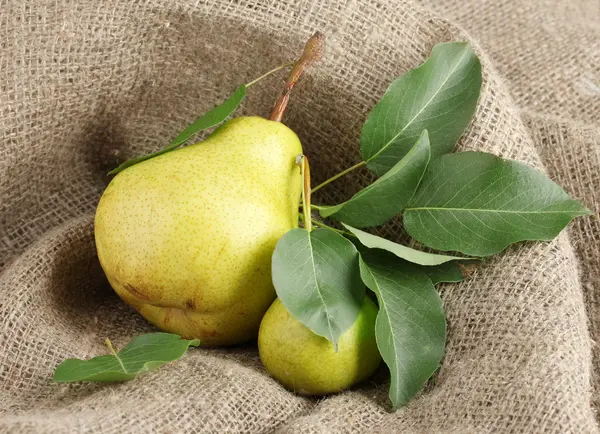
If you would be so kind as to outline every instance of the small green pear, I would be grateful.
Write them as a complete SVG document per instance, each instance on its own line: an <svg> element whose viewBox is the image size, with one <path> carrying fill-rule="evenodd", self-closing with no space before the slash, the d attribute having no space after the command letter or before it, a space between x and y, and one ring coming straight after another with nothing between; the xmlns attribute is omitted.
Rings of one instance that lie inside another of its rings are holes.
<svg viewBox="0 0 600 434"><path fill-rule="evenodd" d="M204 141L139 163L119 173L106 189L98 205L95 220L95 236L99 260L110 283L119 296L157 327L189 339L198 338L203 346L235 344L255 338L263 315L275 297L271 276L271 257L278 239L298 224L298 207L302 186L300 170L295 161L302 149L299 139L293 131L281 123L258 117L241 117L226 122Z"/></svg>
<svg viewBox="0 0 600 434"><path fill-rule="evenodd" d="M265 315L260 326L258 341L259 352L262 363L271 375L289 389L297 393L307 395L321 395L338 392L366 379L375 371L382 359L377 347L375 335L375 322L378 309L369 297L365 296L363 304L355 322L340 338L337 353L332 343L325 338L317 335L293 317L286 309L279 299L275 300Z"/></svg>

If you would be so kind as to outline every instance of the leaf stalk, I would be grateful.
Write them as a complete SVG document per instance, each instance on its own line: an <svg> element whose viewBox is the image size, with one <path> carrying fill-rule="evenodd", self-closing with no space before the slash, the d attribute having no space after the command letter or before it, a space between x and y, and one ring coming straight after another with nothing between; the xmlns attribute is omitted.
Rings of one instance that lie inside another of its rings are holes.
<svg viewBox="0 0 600 434"><path fill-rule="evenodd" d="M248 88L265 78L283 69L293 65L294 63L293 61L289 61L275 68L274 68L255 79L245 85L246 88Z"/></svg>
<svg viewBox="0 0 600 434"><path fill-rule="evenodd" d="M296 164L300 167L302 182L303 182L302 191L302 204L304 219L304 225L306 230L310 232L312 230L311 207L311 198L310 175L310 169L308 159L305 155L298 155L296 159Z"/></svg>
<svg viewBox="0 0 600 434"><path fill-rule="evenodd" d="M313 220L312 219L312 223L316 226L328 229L338 233L345 236L350 236L355 238L357 237L353 234L349 232L335 228L319 221Z"/></svg>
<svg viewBox="0 0 600 434"><path fill-rule="evenodd" d="M360 162L346 169L323 182L314 188L312 189L312 193L316 192L317 191L323 187L334 181L348 173L365 165L366 164L365 160Z"/></svg>
<svg viewBox="0 0 600 434"><path fill-rule="evenodd" d="M127 370L124 365L115 348L109 338L107 338L106 337L105 344L117 360L123 370L123 372L127 372Z"/></svg>

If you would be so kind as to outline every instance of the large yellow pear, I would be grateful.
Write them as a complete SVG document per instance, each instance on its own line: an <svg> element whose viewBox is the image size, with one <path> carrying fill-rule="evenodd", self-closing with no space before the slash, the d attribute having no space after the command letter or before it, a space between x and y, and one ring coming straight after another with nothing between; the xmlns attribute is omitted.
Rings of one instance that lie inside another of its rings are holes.
<svg viewBox="0 0 600 434"><path fill-rule="evenodd" d="M258 341L259 352L262 363L272 376L289 389L297 393L308 395L322 395L341 391L369 377L376 369L382 360L377 347L375 332L375 323L378 310L374 303L369 297L365 296L363 304L354 323L340 338L337 353L332 343L325 338L317 335L293 317L286 309L279 299L275 300L265 315L260 326Z"/></svg>
<svg viewBox="0 0 600 434"><path fill-rule="evenodd" d="M297 227L298 207L302 185L299 167L295 163L296 156L302 153L300 141L294 132L281 123L258 117L241 117L226 122L204 141L139 163L118 174L107 187L98 205L95 220L95 235L99 260L110 283L119 296L157 327L187 338L198 338L204 346L236 344L256 337L261 319L275 297L271 279L271 257L278 239L290 229Z"/></svg>

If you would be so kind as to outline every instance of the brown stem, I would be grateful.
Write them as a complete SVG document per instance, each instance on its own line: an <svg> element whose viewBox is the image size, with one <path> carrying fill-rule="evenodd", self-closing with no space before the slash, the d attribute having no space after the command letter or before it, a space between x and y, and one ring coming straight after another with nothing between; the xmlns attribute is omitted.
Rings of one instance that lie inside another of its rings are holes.
<svg viewBox="0 0 600 434"><path fill-rule="evenodd" d="M317 61L322 57L324 50L325 36L321 33L317 31L306 43L303 53L294 66L286 82L282 92L275 104L269 117L270 120L281 122L288 103L291 91L306 68L307 68L313 63Z"/></svg>

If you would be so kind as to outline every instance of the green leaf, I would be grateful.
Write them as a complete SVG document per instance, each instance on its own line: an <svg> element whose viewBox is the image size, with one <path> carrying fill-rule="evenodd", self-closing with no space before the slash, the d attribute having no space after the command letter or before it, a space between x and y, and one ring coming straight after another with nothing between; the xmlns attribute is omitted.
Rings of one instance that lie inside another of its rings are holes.
<svg viewBox="0 0 600 434"><path fill-rule="evenodd" d="M430 158L430 146L426 129L408 153L380 178L356 194L349 200L339 205L319 207L321 217L332 217L340 221L359 227L376 226L384 223L402 211L414 194L422 178Z"/></svg>
<svg viewBox="0 0 600 434"><path fill-rule="evenodd" d="M505 160L490 154L475 152L445 155L431 162L417 192L404 212L404 226L411 236L429 247L447 251L457 251L474 256L492 255L503 250L511 243L526 240L552 240L575 217L589 214L589 210L573 199L541 172L516 161Z"/></svg>
<svg viewBox="0 0 600 434"><path fill-rule="evenodd" d="M379 175L386 173L408 152L415 140L424 129L428 129L432 157L450 152L469 124L475 111L482 81L480 62L468 43L444 43L435 45L429 58L419 67L410 71L392 83L382 98L369 114L362 131L360 148L362 157L369 169Z"/></svg>
<svg viewBox="0 0 600 434"><path fill-rule="evenodd" d="M298 228L287 232L278 242L272 258L272 280L278 296L288 311L298 320L318 335L324 337L333 343L336 348L339 338L354 322L362 305L365 289L361 281L358 266L358 254L355 246L348 240L339 234L328 229L317 229L310 231Z"/></svg>
<svg viewBox="0 0 600 434"><path fill-rule="evenodd" d="M463 281L465 277L462 270L460 262L448 262L434 266L426 266L428 267L418 266L421 272L425 272L435 286L440 283L451 283Z"/></svg>
<svg viewBox="0 0 600 434"><path fill-rule="evenodd" d="M88 381L105 382L126 381L131 380L139 375L180 358L190 346L197 346L201 343L198 339L190 340L181 339L178 335L166 333L152 333L135 337L120 351L116 353L107 339L107 344L114 354L100 356L87 360L69 359L62 362L55 370L52 381L59 382L67 382Z"/></svg>
<svg viewBox="0 0 600 434"><path fill-rule="evenodd" d="M370 252L361 253L360 264L360 272L364 283L376 294L380 308L376 321L376 334L377 344L384 361L390 369L391 379L389 396L394 409L406 404L418 392L437 369L444 354L446 328L442 302L431 281L425 274L410 267L403 267L404 262L386 252Z"/></svg>
<svg viewBox="0 0 600 434"><path fill-rule="evenodd" d="M342 223L344 227L356 236L361 244L369 248L386 250L407 261L421 265L428 266L435 266L449 261L458 260L467 260L470 258L465 258L453 256L436 254L424 252L396 243L375 235L360 230L346 224Z"/></svg>
<svg viewBox="0 0 600 434"><path fill-rule="evenodd" d="M242 85L236 89L233 95L224 102L207 112L186 128L166 147L160 150L150 154L132 159L126 161L119 166L108 173L108 175L114 175L138 163L174 150L183 144L198 132L205 130L222 122L236 109L246 94L246 86Z"/></svg>

